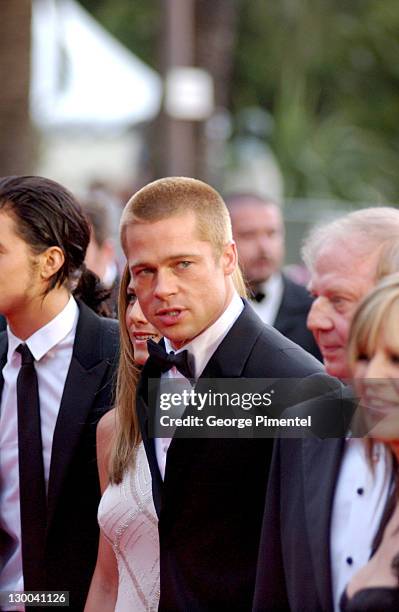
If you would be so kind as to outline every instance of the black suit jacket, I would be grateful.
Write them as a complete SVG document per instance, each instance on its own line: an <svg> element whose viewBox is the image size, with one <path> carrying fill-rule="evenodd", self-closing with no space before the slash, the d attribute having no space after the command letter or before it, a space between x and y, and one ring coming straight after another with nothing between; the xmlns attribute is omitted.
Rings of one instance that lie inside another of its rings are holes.
<svg viewBox="0 0 399 612"><path fill-rule="evenodd" d="M276 442L270 476L261 540L254 606L254 612L303 612L333 612L330 554L330 526L334 492L344 449L345 439L333 439L280 440Z"/></svg>
<svg viewBox="0 0 399 612"><path fill-rule="evenodd" d="M161 584L160 611L237 611L244 612L252 608L255 572L268 471L272 447L272 439L172 439L168 452L164 483L160 475L154 449L154 440L148 437L147 383L149 379L160 377L160 372L150 358L143 370L137 394L137 406L143 437L152 475L154 500L159 517ZM206 366L200 380L208 378L270 378L304 377L309 381L316 376L324 376L321 364L270 326L264 325L247 303L243 311Z"/></svg>
<svg viewBox="0 0 399 612"><path fill-rule="evenodd" d="M286 416L299 416L312 415L312 435L306 439L278 439L275 443L267 492L259 555L253 612L333 612L330 552L330 527L335 488L345 447L345 439L357 402L350 388L342 386L335 378L335 390L320 403L316 398L287 410Z"/></svg>
<svg viewBox="0 0 399 612"><path fill-rule="evenodd" d="M66 590L70 592L70 610L76 612L83 610L96 559L98 542L97 510L100 496L96 459L96 426L99 419L112 405L112 389L119 344L118 325L116 321L100 318L84 304L79 303L80 311L70 367L67 376L53 438L48 490L48 520L46 539L46 569L47 581L42 590ZM5 366L7 354L7 335L4 331L0 336L0 369ZM7 548L12 545L3 532L0 541L2 555L7 555ZM0 394L4 381L0 376Z"/></svg>
<svg viewBox="0 0 399 612"><path fill-rule="evenodd" d="M282 300L275 320L273 325L280 332L291 340L299 345L322 362L321 354L312 334L307 327L306 323L308 314L313 301L306 288L290 279L284 275L282 275L284 289L283 290Z"/></svg>

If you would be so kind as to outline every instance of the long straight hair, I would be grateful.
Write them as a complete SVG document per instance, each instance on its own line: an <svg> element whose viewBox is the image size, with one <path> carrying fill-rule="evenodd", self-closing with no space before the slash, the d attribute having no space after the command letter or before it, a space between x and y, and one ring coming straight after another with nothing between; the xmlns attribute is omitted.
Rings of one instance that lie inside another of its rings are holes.
<svg viewBox="0 0 399 612"><path fill-rule="evenodd" d="M115 429L113 438L111 442L109 470L110 481L115 484L122 482L123 474L127 468L133 465L135 449L141 440L140 430L136 410L135 400L137 384L140 372L134 361L134 353L126 323L126 310L128 305L127 290L130 280L130 273L127 265L124 270L120 284L118 306L120 330L120 356L116 384Z"/></svg>

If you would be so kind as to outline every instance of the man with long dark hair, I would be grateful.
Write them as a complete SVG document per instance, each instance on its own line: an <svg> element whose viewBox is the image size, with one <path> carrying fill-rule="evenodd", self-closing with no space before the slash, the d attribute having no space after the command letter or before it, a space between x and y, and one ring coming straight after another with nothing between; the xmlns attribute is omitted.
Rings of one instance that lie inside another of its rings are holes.
<svg viewBox="0 0 399 612"><path fill-rule="evenodd" d="M70 610L82 611L96 557L98 536L96 515L99 498L99 488L95 458L95 432L97 421L111 405L111 383L118 342L117 323L98 316L105 293L95 276L84 267L84 259L90 235L89 227L79 205L70 192L56 182L39 177L26 176L0 178L0 312L7 318L7 331L0 333L0 411L0 556L0 591L69 591ZM12 607L10 602L4 609L25 609L20 606ZM36 597L32 602L40 605L41 601Z"/></svg>

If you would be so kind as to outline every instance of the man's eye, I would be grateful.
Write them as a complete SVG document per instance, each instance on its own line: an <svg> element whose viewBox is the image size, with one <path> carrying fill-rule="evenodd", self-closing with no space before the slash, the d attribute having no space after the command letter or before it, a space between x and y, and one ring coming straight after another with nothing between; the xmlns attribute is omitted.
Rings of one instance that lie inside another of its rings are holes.
<svg viewBox="0 0 399 612"><path fill-rule="evenodd" d="M331 303L337 310L342 311L346 309L348 305L348 300L342 297L337 296L330 299Z"/></svg>
<svg viewBox="0 0 399 612"><path fill-rule="evenodd" d="M149 268L143 268L134 273L134 276L139 277L147 276L153 273L153 270Z"/></svg>
<svg viewBox="0 0 399 612"><path fill-rule="evenodd" d="M188 268L192 263L193 262L187 261L180 261L182 262L178 262L178 267L184 269Z"/></svg>

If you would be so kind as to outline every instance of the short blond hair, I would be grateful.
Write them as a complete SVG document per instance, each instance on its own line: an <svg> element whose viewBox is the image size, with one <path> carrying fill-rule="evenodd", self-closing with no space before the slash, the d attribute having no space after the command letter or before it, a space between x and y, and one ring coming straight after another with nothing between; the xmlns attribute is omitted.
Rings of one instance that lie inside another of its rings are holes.
<svg viewBox="0 0 399 612"><path fill-rule="evenodd" d="M199 239L210 242L216 255L220 256L224 246L233 240L230 216L222 197L215 189L200 180L184 177L166 177L148 184L133 195L127 203L122 213L120 227L120 235L122 247L125 251L125 231L128 226L138 222L154 222L192 211L196 215Z"/></svg>
<svg viewBox="0 0 399 612"><path fill-rule="evenodd" d="M388 337L399 337L398 323L399 319L399 274L395 273L385 277L362 301L358 307L352 320L348 342L348 361L352 370L358 357L363 353L368 354L372 352L377 345L383 325Z"/></svg>

